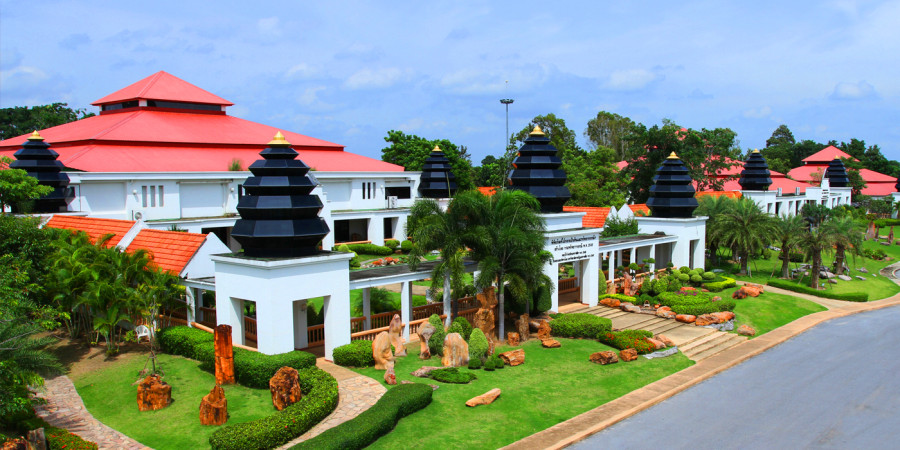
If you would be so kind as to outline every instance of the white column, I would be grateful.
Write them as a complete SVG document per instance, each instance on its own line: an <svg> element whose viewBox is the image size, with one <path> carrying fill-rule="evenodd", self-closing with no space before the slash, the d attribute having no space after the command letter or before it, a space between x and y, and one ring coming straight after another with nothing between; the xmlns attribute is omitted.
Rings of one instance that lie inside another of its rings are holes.
<svg viewBox="0 0 900 450"><path fill-rule="evenodd" d="M401 283L401 287L400 291L401 295L401 321L406 325L403 329L402 335L405 342L409 342L410 330L410 323L412 319L412 282L406 281Z"/></svg>
<svg viewBox="0 0 900 450"><path fill-rule="evenodd" d="M296 339L294 319L295 315L294 302L286 300L267 299L256 301L257 319L257 347L260 353L269 354L277 354L294 351ZM294 337L294 339L286 338L286 334ZM233 333L233 339L237 336Z"/></svg>
<svg viewBox="0 0 900 450"><path fill-rule="evenodd" d="M601 252L598 257L599 264L599 268L598 273L599 283L604 293L606 292L607 282L606 284L607 279L607 275L602 272L602 264L604 259L604 255L608 257L609 253L607 252Z"/></svg>
<svg viewBox="0 0 900 450"><path fill-rule="evenodd" d="M292 302L293 315L294 345L296 349L308 348L308 335L307 310L308 304L306 299Z"/></svg>
<svg viewBox="0 0 900 450"><path fill-rule="evenodd" d="M630 263L639 263L637 252L637 247L632 247L630 254L631 255L630 259L631 259Z"/></svg>
<svg viewBox="0 0 900 450"><path fill-rule="evenodd" d="M651 258L655 261L657 257L658 245L659 244L654 244L651 249L651 254L650 258ZM651 279L655 278L656 270L656 263L654 262L649 264L649 267L651 275Z"/></svg>
<svg viewBox="0 0 900 450"><path fill-rule="evenodd" d="M452 300L451 296L450 277L449 271L444 273L443 294L443 312L446 316L444 322L446 327L449 327L451 320L452 322L451 312L452 314L451 307Z"/></svg>
<svg viewBox="0 0 900 450"><path fill-rule="evenodd" d="M552 280L554 287L551 294L551 311L558 312L559 310L559 301L558 264L552 261L544 265L543 269L543 273Z"/></svg>
<svg viewBox="0 0 900 450"><path fill-rule="evenodd" d="M598 305L599 287L599 277L592 275L598 273L599 265L597 258L590 258L578 265L581 269L580 277L581 283L581 301L592 307Z"/></svg>
<svg viewBox="0 0 900 450"><path fill-rule="evenodd" d="M243 310L243 300L229 298L217 291L216 302L216 320L217 324L226 324L232 326L232 339L233 343L243 345L244 343Z"/></svg>
<svg viewBox="0 0 900 450"><path fill-rule="evenodd" d="M340 346L351 343L350 332L349 281L348 279L343 286L336 286L333 292L333 295L325 297L324 306L325 313L324 324L325 340L324 344L325 350L325 358L330 361L333 361L333 350Z"/></svg>
<svg viewBox="0 0 900 450"><path fill-rule="evenodd" d="M365 316L364 329L367 330L371 329L371 309L370 298L371 288L363 288L362 292L363 310L363 315Z"/></svg>
<svg viewBox="0 0 900 450"><path fill-rule="evenodd" d="M187 304L186 313L187 324L190 328L192 322L196 321L196 300L199 295L199 290L188 286L185 290L186 298L186 306Z"/></svg>

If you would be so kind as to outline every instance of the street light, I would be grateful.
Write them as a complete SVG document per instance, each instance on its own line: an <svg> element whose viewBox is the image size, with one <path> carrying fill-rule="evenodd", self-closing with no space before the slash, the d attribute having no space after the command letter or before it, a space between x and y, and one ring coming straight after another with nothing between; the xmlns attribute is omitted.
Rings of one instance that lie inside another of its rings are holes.
<svg viewBox="0 0 900 450"><path fill-rule="evenodd" d="M508 116L508 111L509 105L515 101L512 99L501 99L500 102L505 105L506 109L506 134L505 138L504 155L509 149L510 145L508 141L509 137Z"/></svg>

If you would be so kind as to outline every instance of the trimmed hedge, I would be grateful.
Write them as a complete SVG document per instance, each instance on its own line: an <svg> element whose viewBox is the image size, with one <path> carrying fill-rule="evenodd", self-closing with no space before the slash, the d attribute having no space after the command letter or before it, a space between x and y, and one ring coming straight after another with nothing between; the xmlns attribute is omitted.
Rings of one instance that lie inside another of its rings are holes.
<svg viewBox="0 0 900 450"><path fill-rule="evenodd" d="M291 448L298 449L331 449L335 450L354 449L361 449L369 445L382 436L392 431L398 421L402 418L425 407L431 403L433 392L430 386L420 383L397 385L389 390L371 407L356 417L344 423L332 428L313 438L302 442Z"/></svg>
<svg viewBox="0 0 900 450"><path fill-rule="evenodd" d="M890 226L900 226L900 219L877 219L873 221L875 224L879 229L882 228Z"/></svg>
<svg viewBox="0 0 900 450"><path fill-rule="evenodd" d="M98 444L86 440L77 435L72 433L65 429L52 426L43 419L36 416L30 418L17 423L15 426L17 432L25 435L28 431L40 428L44 428L45 436L47 440L47 450L98 450Z"/></svg>
<svg viewBox="0 0 900 450"><path fill-rule="evenodd" d="M725 289L731 288L736 286L736 281L732 278L722 276L723 281L718 281L708 282L703 284L704 288L712 292L719 292Z"/></svg>
<svg viewBox="0 0 900 450"><path fill-rule="evenodd" d="M400 241L395 239L388 239L384 241L384 246L385 246L393 250L396 250L400 245Z"/></svg>
<svg viewBox="0 0 900 450"><path fill-rule="evenodd" d="M659 294L658 300L661 305L668 306L677 314L699 315L723 311L733 311L737 303L732 299L724 299L714 302L711 301L711 297L706 293L695 291L680 291L678 292Z"/></svg>
<svg viewBox="0 0 900 450"><path fill-rule="evenodd" d="M865 302L869 301L869 297L868 293L848 293L842 294L816 290L809 287L796 284L786 280L774 279L770 279L767 284L774 287L789 290L795 292L807 294L830 299L857 302Z"/></svg>
<svg viewBox="0 0 900 450"><path fill-rule="evenodd" d="M452 322L447 332L448 333L458 333L462 336L465 341L469 341L473 328L469 321L464 317L456 317Z"/></svg>
<svg viewBox="0 0 900 450"><path fill-rule="evenodd" d="M634 348L640 354L646 354L655 351L655 346L645 339L653 336L652 332L645 330L637 330L627 329L616 332L611 332L602 334L598 337L601 342L612 347L622 350L629 348Z"/></svg>
<svg viewBox="0 0 900 450"><path fill-rule="evenodd" d="M225 426L214 432L208 440L213 449L267 449L279 446L304 433L327 417L337 406L339 397L338 384L334 377L320 369L314 367L298 370L299 382L303 396L299 401L272 415L248 422Z"/></svg>
<svg viewBox="0 0 900 450"><path fill-rule="evenodd" d="M560 314L550 315L554 319L549 322L552 336L571 338L585 338L596 339L599 334L610 332L612 327L611 320L586 313L576 313L572 314Z"/></svg>
<svg viewBox="0 0 900 450"><path fill-rule="evenodd" d="M345 345L334 348L333 353L334 363L341 366L354 367L366 367L375 365L373 353L372 342L365 340L357 340Z"/></svg>
<svg viewBox="0 0 900 450"><path fill-rule="evenodd" d="M458 368L452 366L451 368L439 369L433 371L429 374L432 379L440 382L454 384L467 384L476 379L477 379L476 375L470 372L460 372Z"/></svg>
<svg viewBox="0 0 900 450"><path fill-rule="evenodd" d="M288 366L299 370L315 366L315 356L310 353L301 351L293 351L276 355L268 355L239 348L234 348L234 368L236 381L244 386L258 388L268 388L268 383L271 378L281 367ZM185 326L172 326L164 329L158 333L158 341L164 352L181 356L200 361L204 370L212 370L214 366L214 338L213 334L198 329Z"/></svg>
<svg viewBox="0 0 900 450"><path fill-rule="evenodd" d="M408 253L412 250L413 246L412 242L408 240L403 240L400 245L401 251L404 253Z"/></svg>
<svg viewBox="0 0 900 450"><path fill-rule="evenodd" d="M599 296L600 300L607 298L611 298L620 300L622 302L629 302L634 303L636 299L635 297L629 296L622 294L604 294Z"/></svg>
<svg viewBox="0 0 900 450"><path fill-rule="evenodd" d="M349 244L348 246L350 250L358 254L360 253L367 254L372 254L380 256L385 256L393 254L393 250L387 246L383 246L374 244Z"/></svg>
<svg viewBox="0 0 900 450"><path fill-rule="evenodd" d="M478 360L480 363L486 357L489 349L489 342L481 329L475 328L472 332L468 344L470 360Z"/></svg>
<svg viewBox="0 0 900 450"><path fill-rule="evenodd" d="M429 350L433 356L442 355L444 342L447 333L444 327L443 322L439 315L434 314L429 317L428 322L435 327L435 331L428 342Z"/></svg>

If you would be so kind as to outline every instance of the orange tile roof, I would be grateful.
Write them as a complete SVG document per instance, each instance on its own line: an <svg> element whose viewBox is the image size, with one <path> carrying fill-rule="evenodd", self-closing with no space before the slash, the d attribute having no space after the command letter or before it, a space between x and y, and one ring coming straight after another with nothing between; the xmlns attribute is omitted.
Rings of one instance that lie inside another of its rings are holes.
<svg viewBox="0 0 900 450"><path fill-rule="evenodd" d="M494 195L495 194L498 187L477 187L478 191L482 193L484 195L489 197Z"/></svg>
<svg viewBox="0 0 900 450"><path fill-rule="evenodd" d="M697 193L696 191L695 198L706 197L704 196L714 197L725 196L731 198L742 198L742 191L702 191Z"/></svg>
<svg viewBox="0 0 900 450"><path fill-rule="evenodd" d="M134 225L136 221L72 216L55 215L44 225L52 228L76 230L84 231L94 243L101 237L107 234L111 234L115 235L106 243L107 247L116 246Z"/></svg>
<svg viewBox="0 0 900 450"><path fill-rule="evenodd" d="M636 216L650 216L650 210L646 204L634 204L632 205L628 205L629 207Z"/></svg>
<svg viewBox="0 0 900 450"><path fill-rule="evenodd" d="M586 213L582 220L583 227L590 228L601 228L604 226L606 218L610 211L610 207L587 207L563 206L563 212L584 212Z"/></svg>
<svg viewBox="0 0 900 450"><path fill-rule="evenodd" d="M131 252L141 249L148 250L155 265L161 269L169 271L179 275L194 255L206 240L207 235L202 234L162 230L142 229L128 247L127 251Z"/></svg>

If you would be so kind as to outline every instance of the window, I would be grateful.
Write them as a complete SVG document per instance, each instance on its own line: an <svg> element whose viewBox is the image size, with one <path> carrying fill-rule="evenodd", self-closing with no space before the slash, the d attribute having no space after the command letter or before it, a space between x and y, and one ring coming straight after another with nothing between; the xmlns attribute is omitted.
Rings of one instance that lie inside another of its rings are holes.
<svg viewBox="0 0 900 450"><path fill-rule="evenodd" d="M388 197L394 196L400 199L407 199L411 198L411 188L407 186L403 187L385 187L385 196Z"/></svg>
<svg viewBox="0 0 900 450"><path fill-rule="evenodd" d="M373 199L375 196L375 188L376 184L373 182L364 182L361 184L362 190L362 199Z"/></svg>
<svg viewBox="0 0 900 450"><path fill-rule="evenodd" d="M148 205L148 187L146 186L142 186L142 207L147 207Z"/></svg>
<svg viewBox="0 0 900 450"><path fill-rule="evenodd" d="M164 186L159 184L158 189L159 200L158 203L161 208L162 207L164 206Z"/></svg>
<svg viewBox="0 0 900 450"><path fill-rule="evenodd" d="M164 207L164 185L153 186L141 186L141 193L142 207L146 208L149 207Z"/></svg>
<svg viewBox="0 0 900 450"><path fill-rule="evenodd" d="M177 102L154 100L147 100L147 106L150 107L169 108L174 109L200 110L211 111L221 111L221 105L206 104L183 102Z"/></svg>
<svg viewBox="0 0 900 450"><path fill-rule="evenodd" d="M150 207L156 207L156 186L150 186Z"/></svg>

